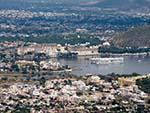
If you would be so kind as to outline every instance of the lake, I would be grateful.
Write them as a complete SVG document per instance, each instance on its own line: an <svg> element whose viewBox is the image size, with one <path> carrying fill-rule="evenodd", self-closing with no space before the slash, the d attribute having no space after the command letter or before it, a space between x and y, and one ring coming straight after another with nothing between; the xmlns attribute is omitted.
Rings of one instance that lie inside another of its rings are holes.
<svg viewBox="0 0 150 113"><path fill-rule="evenodd" d="M113 73L122 74L130 74L134 72L141 74L146 74L150 73L150 56L125 56L124 59L124 63L122 64L110 64L106 65L100 64L99 65L95 64L91 64L91 62L83 57L81 57L77 59L65 60L67 59L60 59L56 61L60 62L63 65L69 65L72 69L73 67L73 74L79 75L92 74L105 74L103 75L109 74L115 72Z"/></svg>

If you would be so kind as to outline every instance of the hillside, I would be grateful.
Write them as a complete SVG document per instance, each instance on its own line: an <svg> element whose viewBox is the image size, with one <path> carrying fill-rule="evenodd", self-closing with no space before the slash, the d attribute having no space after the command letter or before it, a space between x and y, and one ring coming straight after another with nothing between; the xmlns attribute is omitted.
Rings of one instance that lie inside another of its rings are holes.
<svg viewBox="0 0 150 113"><path fill-rule="evenodd" d="M94 0L98 2L94 2L93 4L90 5L106 8L113 8L126 9L130 9L141 8L150 7L150 0Z"/></svg>
<svg viewBox="0 0 150 113"><path fill-rule="evenodd" d="M144 46L150 47L150 26L143 26L141 27L133 28L129 30L126 32L122 33L117 36L116 36L110 41L115 45L116 45L120 47L146 47Z"/></svg>

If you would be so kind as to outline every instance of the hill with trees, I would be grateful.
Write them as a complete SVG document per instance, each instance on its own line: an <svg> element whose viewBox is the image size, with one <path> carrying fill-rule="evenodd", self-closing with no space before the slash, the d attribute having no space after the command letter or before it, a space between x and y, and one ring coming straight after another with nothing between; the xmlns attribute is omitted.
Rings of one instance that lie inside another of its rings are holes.
<svg viewBox="0 0 150 113"><path fill-rule="evenodd" d="M113 38L111 41L112 44L113 42L113 45L120 47L146 47L150 48L150 26L144 26L140 27L132 28L127 31L123 33L121 33Z"/></svg>

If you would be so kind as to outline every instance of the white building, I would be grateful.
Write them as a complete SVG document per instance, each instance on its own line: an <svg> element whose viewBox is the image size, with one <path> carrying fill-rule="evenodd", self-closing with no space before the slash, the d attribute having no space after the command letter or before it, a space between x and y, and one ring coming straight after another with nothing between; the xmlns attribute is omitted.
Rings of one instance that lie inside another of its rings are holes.
<svg viewBox="0 0 150 113"><path fill-rule="evenodd" d="M99 55L99 54L98 50L99 46L91 46L81 45L75 46L77 45L73 46L68 46L68 50L73 52L78 53L78 56L86 56Z"/></svg>

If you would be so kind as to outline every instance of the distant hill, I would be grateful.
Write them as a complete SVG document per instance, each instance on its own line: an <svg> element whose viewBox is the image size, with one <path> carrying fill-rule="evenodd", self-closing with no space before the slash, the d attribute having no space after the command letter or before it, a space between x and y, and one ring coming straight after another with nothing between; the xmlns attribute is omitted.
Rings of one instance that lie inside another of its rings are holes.
<svg viewBox="0 0 150 113"><path fill-rule="evenodd" d="M120 47L146 47L144 46L150 47L150 26L143 26L141 27L133 28L129 30L126 32L120 34L112 39L111 42L115 45L119 46Z"/></svg>
<svg viewBox="0 0 150 113"><path fill-rule="evenodd" d="M85 2L83 5L85 4L86 5L98 7L105 8L113 8L124 9L128 10L126 9L130 9L145 8L149 8L150 6L150 0L93 0L93 2Z"/></svg>

